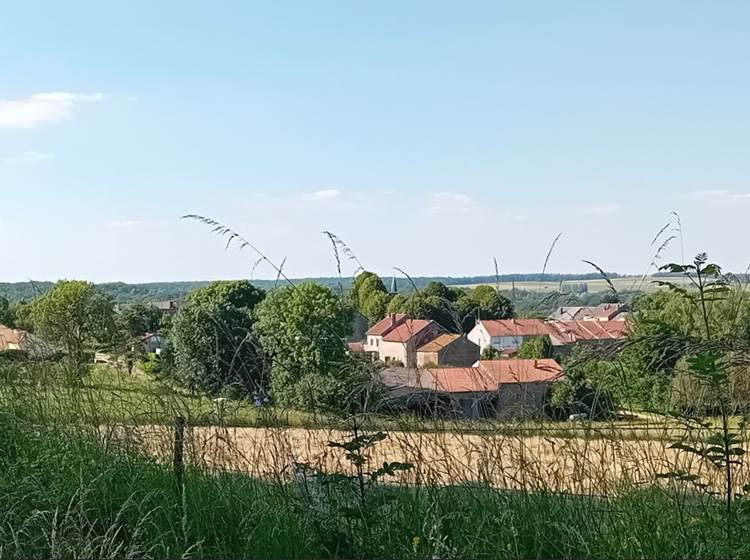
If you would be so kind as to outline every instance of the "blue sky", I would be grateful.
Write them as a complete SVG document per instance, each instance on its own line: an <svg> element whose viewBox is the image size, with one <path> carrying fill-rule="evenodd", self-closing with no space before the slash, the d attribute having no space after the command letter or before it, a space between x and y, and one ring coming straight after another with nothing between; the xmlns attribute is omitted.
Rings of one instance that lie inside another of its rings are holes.
<svg viewBox="0 0 750 560"><path fill-rule="evenodd" d="M580 259L590 259L609 270L642 273L651 261L653 236L675 210L682 216L687 255L703 249L730 270L744 270L750 262L747 240L750 205L750 61L750 2L309 2L31 1L5 3L0 41L0 225L5 243L0 280L82 278L98 281L147 281L248 277L254 255L229 251L203 227L177 219L184 213L199 213L219 219L245 235L294 276L335 275L335 263L322 230L331 230L349 244L366 267L388 275L395 265L414 275L490 274L496 256L503 272L540 272L550 241L563 232L548 269L563 272L589 271ZM673 243L663 260L679 259L679 246ZM260 266L255 277L273 277L272 271Z"/></svg>

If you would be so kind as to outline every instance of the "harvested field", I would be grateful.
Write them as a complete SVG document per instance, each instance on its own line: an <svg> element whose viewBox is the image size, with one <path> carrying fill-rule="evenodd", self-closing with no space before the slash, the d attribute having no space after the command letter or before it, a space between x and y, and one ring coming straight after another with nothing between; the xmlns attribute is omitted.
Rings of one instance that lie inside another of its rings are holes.
<svg viewBox="0 0 750 560"><path fill-rule="evenodd" d="M370 464L376 468L386 461L411 462L415 467L398 478L399 482L443 485L467 482L489 484L499 488L609 495L617 494L619 489L653 483L660 473L683 471L701 475L703 481L718 489L724 485L722 475L709 464L687 452L670 448L668 442L652 440L623 440L560 438L540 436L527 437L438 433L392 432L370 452ZM328 441L344 442L351 438L350 433L333 430L290 428L242 428L192 427L186 433L186 459L191 465L212 470L242 471L256 476L287 480L294 476L294 463L306 463L321 472L352 472L341 450L328 447ZM161 460L171 460L173 431L163 426L121 426L107 431L108 440L134 442ZM737 488L748 482L747 468L743 466L736 473Z"/></svg>

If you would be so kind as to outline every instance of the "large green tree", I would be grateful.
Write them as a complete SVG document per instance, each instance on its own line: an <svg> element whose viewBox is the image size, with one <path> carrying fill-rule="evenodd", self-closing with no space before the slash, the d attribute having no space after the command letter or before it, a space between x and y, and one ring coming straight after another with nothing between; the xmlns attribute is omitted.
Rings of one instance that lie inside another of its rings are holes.
<svg viewBox="0 0 750 560"><path fill-rule="evenodd" d="M15 316L14 309L7 298L0 296L0 325L4 325L9 327L13 327L15 323Z"/></svg>
<svg viewBox="0 0 750 560"><path fill-rule="evenodd" d="M369 319L371 323L376 322L386 316L390 296L383 282L377 274L367 271L363 271L355 278L351 289L349 293L349 300L353 308L361 313Z"/></svg>
<svg viewBox="0 0 750 560"><path fill-rule="evenodd" d="M65 352L67 359L75 365L79 366L89 361L91 355L98 347L111 345L117 337L112 299L89 282L64 280L57 283L51 291L33 301L24 312L25 320L32 325L35 332L51 343L59 347Z"/></svg>
<svg viewBox="0 0 750 560"><path fill-rule="evenodd" d="M157 307L151 304L137 302L126 306L119 312L119 318L128 335L134 337L140 337L147 333L152 333L156 332L160 329L161 321L161 313Z"/></svg>
<svg viewBox="0 0 750 560"><path fill-rule="evenodd" d="M352 311L329 288L309 282L294 286L286 286L272 291L258 308L255 331L260 337L264 349L272 360L271 383L273 397L280 404L310 409L318 407L334 408L346 399L347 392L351 390L352 374L352 361L349 356L344 341L351 327Z"/></svg>
<svg viewBox="0 0 750 560"><path fill-rule="evenodd" d="M234 281L220 281L199 289L188 296L186 303L174 319L170 333L175 363L174 374L179 382L194 390L202 390L214 394L227 390L246 395L258 394L264 391L266 384L265 368L263 364L263 353L252 331L254 320L254 310L266 294L245 280Z"/></svg>

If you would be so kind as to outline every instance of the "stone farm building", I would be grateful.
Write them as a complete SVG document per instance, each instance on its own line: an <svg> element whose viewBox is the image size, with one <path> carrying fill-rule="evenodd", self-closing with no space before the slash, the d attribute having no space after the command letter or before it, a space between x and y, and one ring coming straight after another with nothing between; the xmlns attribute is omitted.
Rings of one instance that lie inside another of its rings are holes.
<svg viewBox="0 0 750 560"><path fill-rule="evenodd" d="M416 352L416 365L420 367L431 366L450 366L471 367L480 359L480 347L465 336L457 334L443 333L418 348Z"/></svg>
<svg viewBox="0 0 750 560"><path fill-rule="evenodd" d="M559 307L550 315L550 319L562 321L611 321L616 320L623 321L629 318L628 306L618 303L605 303L597 306L571 306Z"/></svg>
<svg viewBox="0 0 750 560"><path fill-rule="evenodd" d="M476 367L449 367L420 369L414 368L387 368L381 372L381 380L392 397L399 399L406 407L422 414L473 419L482 418L507 418L530 417L541 415L553 384L564 377L563 368L553 359L528 360L508 359L480 361Z"/></svg>

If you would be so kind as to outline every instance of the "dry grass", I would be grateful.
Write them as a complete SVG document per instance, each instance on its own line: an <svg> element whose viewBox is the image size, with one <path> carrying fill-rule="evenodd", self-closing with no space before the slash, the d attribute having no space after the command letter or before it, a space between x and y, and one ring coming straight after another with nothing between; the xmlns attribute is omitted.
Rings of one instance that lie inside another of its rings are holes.
<svg viewBox="0 0 750 560"><path fill-rule="evenodd" d="M377 466L386 461L412 463L416 468L400 476L399 482L411 484L446 485L469 482L481 483L504 489L563 492L613 496L624 488L657 483L657 474L680 470L699 475L717 489L723 484L721 477L710 465L688 453L670 448L667 441L564 438L541 435L526 437L495 435L458 434L449 432L427 433L392 431L369 455L370 464ZM239 471L263 478L284 479L293 474L293 462L308 463L321 472L351 472L351 466L341 451L327 446L330 441L344 442L352 436L346 431L326 429L279 428L192 427L187 438L187 460L194 465L211 470ZM135 441L150 453L162 460L170 461L172 450L172 429L162 426L134 426L107 432L111 436L124 436L126 441ZM747 469L740 468L736 482L738 489L748 481Z"/></svg>

